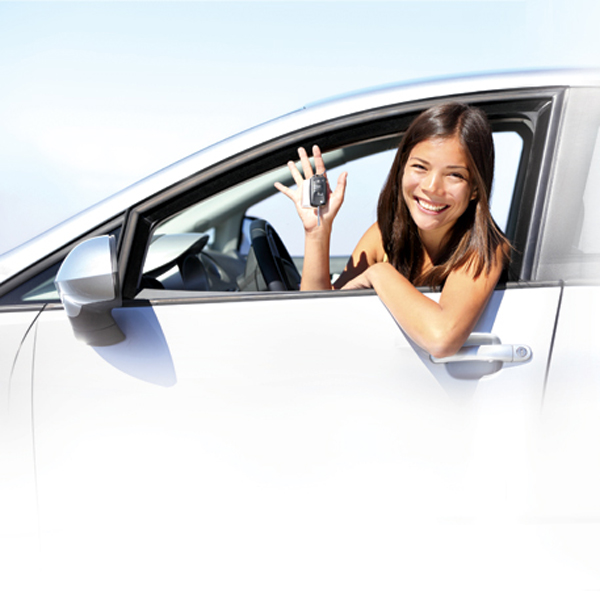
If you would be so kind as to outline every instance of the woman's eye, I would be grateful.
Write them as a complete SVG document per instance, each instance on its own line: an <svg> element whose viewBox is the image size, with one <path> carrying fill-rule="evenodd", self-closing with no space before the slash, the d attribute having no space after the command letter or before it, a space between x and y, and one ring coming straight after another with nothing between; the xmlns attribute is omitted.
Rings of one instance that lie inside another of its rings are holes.
<svg viewBox="0 0 600 600"><path fill-rule="evenodd" d="M462 180L466 180L466 178L463 174L456 172L452 172L454 173L450 173L450 176L454 178Z"/></svg>
<svg viewBox="0 0 600 600"><path fill-rule="evenodd" d="M420 171L425 171L425 167L422 165L418 163L415 163L411 165L413 169Z"/></svg>

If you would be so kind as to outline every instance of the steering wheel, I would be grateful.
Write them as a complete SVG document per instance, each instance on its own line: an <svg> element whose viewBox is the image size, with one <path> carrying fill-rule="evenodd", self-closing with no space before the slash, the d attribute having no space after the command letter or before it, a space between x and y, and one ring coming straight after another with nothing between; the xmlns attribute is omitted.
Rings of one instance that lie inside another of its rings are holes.
<svg viewBox="0 0 600 600"><path fill-rule="evenodd" d="M275 291L298 290L300 286L301 276L289 253L281 239L275 230L265 219L254 219L250 225L250 238L256 261L265 281L269 291Z"/></svg>
<svg viewBox="0 0 600 600"><path fill-rule="evenodd" d="M144 266L142 281L142 287L159 288L163 287L157 278L172 268L177 265L180 271L185 290L208 291L210 287L208 276L204 267L198 256L210 238L207 234L185 233L183 234L165 234L155 237L150 245Z"/></svg>

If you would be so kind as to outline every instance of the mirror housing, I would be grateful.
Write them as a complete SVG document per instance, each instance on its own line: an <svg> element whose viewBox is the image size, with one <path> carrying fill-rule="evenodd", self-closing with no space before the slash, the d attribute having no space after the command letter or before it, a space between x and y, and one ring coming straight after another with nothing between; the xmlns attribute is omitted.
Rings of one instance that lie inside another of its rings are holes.
<svg viewBox="0 0 600 600"><path fill-rule="evenodd" d="M76 246L65 258L55 278L55 282L64 308L73 328L76 338L92 346L109 346L123 341L125 336L112 316L112 309L121 305L116 256L116 241L114 236L105 235L87 240Z"/></svg>

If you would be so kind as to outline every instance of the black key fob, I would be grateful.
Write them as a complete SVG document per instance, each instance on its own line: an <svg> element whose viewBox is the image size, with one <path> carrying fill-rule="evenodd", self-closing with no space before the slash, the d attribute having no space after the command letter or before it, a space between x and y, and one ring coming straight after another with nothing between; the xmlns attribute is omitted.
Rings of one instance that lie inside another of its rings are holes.
<svg viewBox="0 0 600 600"><path fill-rule="evenodd" d="M313 207L319 207L325 205L328 199L327 180L325 176L321 175L314 175L310 180L310 205Z"/></svg>
<svg viewBox="0 0 600 600"><path fill-rule="evenodd" d="M302 206L305 208L315 207L317 208L326 204L328 199L327 178L322 175L313 175L310 179L303 182L303 189Z"/></svg>

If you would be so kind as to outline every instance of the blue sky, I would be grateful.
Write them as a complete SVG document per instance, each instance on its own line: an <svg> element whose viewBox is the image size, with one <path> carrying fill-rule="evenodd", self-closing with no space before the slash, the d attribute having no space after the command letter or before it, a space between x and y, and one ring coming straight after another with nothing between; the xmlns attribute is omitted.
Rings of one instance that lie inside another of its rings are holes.
<svg viewBox="0 0 600 600"><path fill-rule="evenodd" d="M391 82L453 74L544 67L600 67L600 4L594 0L413 1L129 2L0 2L0 253L158 169L227 136L325 97Z"/></svg>

